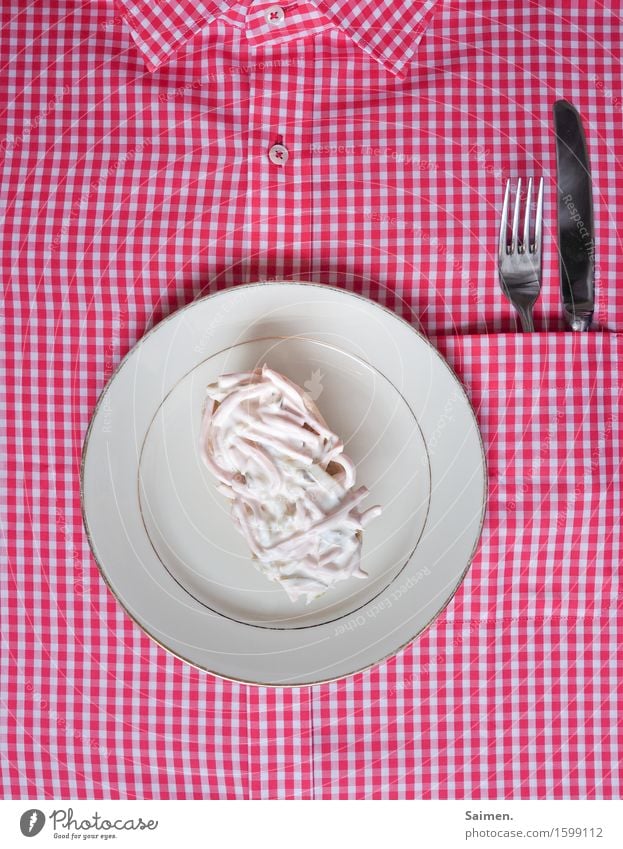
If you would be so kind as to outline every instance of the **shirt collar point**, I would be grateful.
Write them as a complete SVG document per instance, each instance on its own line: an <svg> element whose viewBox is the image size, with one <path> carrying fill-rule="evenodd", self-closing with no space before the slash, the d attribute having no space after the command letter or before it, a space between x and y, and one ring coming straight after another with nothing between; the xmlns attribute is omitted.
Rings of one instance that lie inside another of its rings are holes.
<svg viewBox="0 0 623 849"><path fill-rule="evenodd" d="M394 76L401 81L406 79L409 75L408 68L408 64L395 65L391 63L383 63L385 68Z"/></svg>

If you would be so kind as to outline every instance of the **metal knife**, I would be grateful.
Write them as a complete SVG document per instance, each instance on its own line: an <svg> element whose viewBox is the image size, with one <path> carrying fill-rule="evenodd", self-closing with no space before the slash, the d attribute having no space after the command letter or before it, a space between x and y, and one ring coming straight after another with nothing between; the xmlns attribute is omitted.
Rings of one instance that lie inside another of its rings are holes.
<svg viewBox="0 0 623 849"><path fill-rule="evenodd" d="M565 317L572 330L583 331L589 329L594 311L594 249L592 181L584 131L579 113L571 103L565 100L557 100L552 108L556 138L557 173L558 236L561 295Z"/></svg>

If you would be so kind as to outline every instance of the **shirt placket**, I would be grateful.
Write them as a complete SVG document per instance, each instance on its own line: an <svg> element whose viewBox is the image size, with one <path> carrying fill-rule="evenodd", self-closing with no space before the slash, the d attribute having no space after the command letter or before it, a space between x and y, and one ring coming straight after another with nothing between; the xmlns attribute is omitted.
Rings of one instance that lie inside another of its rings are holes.
<svg viewBox="0 0 623 849"><path fill-rule="evenodd" d="M289 278L303 277L310 266L311 238L310 135L313 112L313 80L309 79L313 64L308 54L312 48L303 39L253 47L249 51L249 133L246 229L249 243L249 277L260 280L282 278L286 272Z"/></svg>
<svg viewBox="0 0 623 849"><path fill-rule="evenodd" d="M275 33L269 32L267 44L257 34L247 39L248 49L246 70L248 77L248 147L245 219L245 234L248 262L245 274L247 280L295 279L305 277L310 265L312 220L310 186L311 140L310 136L314 91L313 80L308 79L314 64L308 59L313 48L307 39L273 41ZM308 798L313 797L313 726L310 700L303 689L294 695L291 708L296 718L295 728L288 737L265 722L269 710L264 691L251 693L249 766L251 777L251 798ZM280 7L268 8L265 20L275 15L275 30L284 24ZM283 774L289 770L294 780L284 785ZM275 756L280 767L276 772L269 770ZM257 26L264 26L256 14Z"/></svg>

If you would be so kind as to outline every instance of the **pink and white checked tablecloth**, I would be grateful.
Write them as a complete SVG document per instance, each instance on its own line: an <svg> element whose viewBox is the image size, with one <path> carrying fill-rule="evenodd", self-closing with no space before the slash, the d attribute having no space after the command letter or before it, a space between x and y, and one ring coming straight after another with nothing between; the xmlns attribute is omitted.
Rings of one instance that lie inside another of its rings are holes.
<svg viewBox="0 0 623 849"><path fill-rule="evenodd" d="M276 28L264 16L272 2L98 0L4 3L0 31L0 147L5 345L2 364L2 515L5 551L0 590L3 647L0 653L2 795L15 798L614 798L621 794L621 427L623 294L618 226L623 214L623 111L620 4L554 2L314 0L284 3L285 22ZM194 670L155 645L128 618L102 582L81 528L78 472L83 437L99 392L125 352L156 322L199 295L243 282L281 277L332 283L387 304L430 336L463 380L477 412L487 453L491 493L481 544L466 580L441 618L400 655L362 674L329 685L291 690L239 686ZM564 333L557 287L552 102L560 96L572 100L584 116L595 182L598 301L594 332ZM505 178L543 173L546 181L544 287L536 312L537 334L517 334L511 308L500 295L494 270L497 221ZM286 164L274 164L267 153L278 142L289 152Z"/></svg>

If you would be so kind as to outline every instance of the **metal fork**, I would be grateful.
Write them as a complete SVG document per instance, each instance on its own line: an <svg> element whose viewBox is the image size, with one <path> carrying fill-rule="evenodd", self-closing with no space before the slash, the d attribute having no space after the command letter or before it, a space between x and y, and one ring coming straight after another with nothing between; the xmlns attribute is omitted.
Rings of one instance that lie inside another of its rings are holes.
<svg viewBox="0 0 623 849"><path fill-rule="evenodd" d="M521 235L519 230L522 178L518 182L514 205L510 243L508 239L508 220L511 186L511 180L507 181L502 212L499 237L498 266L500 285L504 294L515 308L519 315L523 331L534 331L532 310L540 292L541 282L543 190L543 177L539 182L534 227L531 231L531 211L533 180L529 179Z"/></svg>

